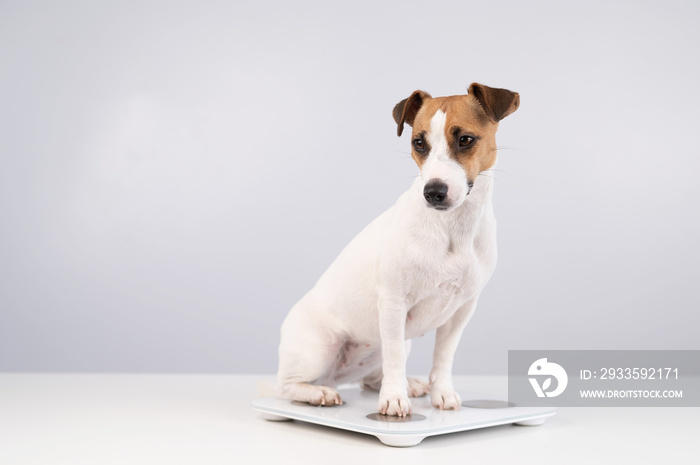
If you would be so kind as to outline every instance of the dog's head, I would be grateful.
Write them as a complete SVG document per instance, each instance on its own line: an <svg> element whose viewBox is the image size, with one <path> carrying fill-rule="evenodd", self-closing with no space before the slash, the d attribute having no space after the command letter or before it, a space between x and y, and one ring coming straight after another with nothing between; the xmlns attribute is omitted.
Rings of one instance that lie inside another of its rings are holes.
<svg viewBox="0 0 700 465"><path fill-rule="evenodd" d="M515 111L519 105L519 95L506 89L491 88L474 82L469 88L467 95L433 98L426 92L416 91L409 97L398 103L393 110L393 116L398 126L397 134L401 136L405 122L412 127L412 156L421 170L424 186L423 193L428 206L440 210L451 210L462 204L475 182L477 175L493 166L496 160L495 135L499 121Z"/></svg>

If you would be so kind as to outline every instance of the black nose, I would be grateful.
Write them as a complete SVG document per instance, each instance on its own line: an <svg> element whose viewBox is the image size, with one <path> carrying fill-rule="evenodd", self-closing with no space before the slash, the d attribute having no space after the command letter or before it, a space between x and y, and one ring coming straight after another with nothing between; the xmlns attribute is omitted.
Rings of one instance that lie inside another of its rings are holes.
<svg viewBox="0 0 700 465"><path fill-rule="evenodd" d="M448 187L445 183L439 180L431 180L425 185L424 190L424 196L427 202L434 206L445 205L447 197Z"/></svg>

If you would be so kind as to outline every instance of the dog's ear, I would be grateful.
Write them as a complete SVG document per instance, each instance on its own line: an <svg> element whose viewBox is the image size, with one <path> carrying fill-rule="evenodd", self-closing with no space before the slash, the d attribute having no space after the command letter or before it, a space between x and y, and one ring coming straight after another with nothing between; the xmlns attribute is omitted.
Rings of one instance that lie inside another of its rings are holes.
<svg viewBox="0 0 700 465"><path fill-rule="evenodd" d="M398 126L397 129L397 135L400 137L403 131L404 123L406 123L412 126L416 115L426 99L430 99L431 97L428 93L418 90L411 94L411 96L403 100L396 105L393 110L393 117Z"/></svg>
<svg viewBox="0 0 700 465"><path fill-rule="evenodd" d="M489 118L496 122L501 120L518 109L520 101L519 94L505 89L493 88L477 83L473 83L469 86L468 93L476 98Z"/></svg>

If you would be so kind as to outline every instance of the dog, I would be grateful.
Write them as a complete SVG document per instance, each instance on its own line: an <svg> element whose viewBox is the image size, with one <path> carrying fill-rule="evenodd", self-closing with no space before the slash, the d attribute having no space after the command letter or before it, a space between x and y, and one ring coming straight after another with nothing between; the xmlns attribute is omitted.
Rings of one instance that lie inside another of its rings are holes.
<svg viewBox="0 0 700 465"><path fill-rule="evenodd" d="M462 402L452 383L453 360L462 332L475 310L480 293L493 273L496 263L496 223L492 205L493 177L481 174L495 166L497 155L495 136L499 122L519 107L519 93L472 83L465 95L434 98L424 91L417 90L394 107L393 116L400 137L405 123L412 127L411 154L421 174L395 204L372 222L349 243L309 292L291 310L282 325L276 390L279 397L316 405L330 406L343 404L335 385L360 381L363 388L379 391L378 411L385 415L406 416L411 413L410 398L430 394L431 405L439 409L458 409ZM433 361L428 383L406 376L406 362L411 339L434 329L436 333Z"/></svg>

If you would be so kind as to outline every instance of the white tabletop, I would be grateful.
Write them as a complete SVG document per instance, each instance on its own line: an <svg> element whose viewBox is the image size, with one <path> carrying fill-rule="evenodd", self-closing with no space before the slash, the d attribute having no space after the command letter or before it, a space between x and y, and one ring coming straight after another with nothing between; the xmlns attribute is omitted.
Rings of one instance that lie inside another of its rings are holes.
<svg viewBox="0 0 700 465"><path fill-rule="evenodd" d="M376 464L383 460L401 460L401 464L428 463L449 459L451 463L618 463L699 463L700 408L562 408L542 426L533 427L501 426L428 438L416 447L400 449L383 446L375 437L298 422L267 422L250 408L250 402L258 396L258 386L273 381L273 376L244 375L83 374L0 374L0 464L166 464L325 463L357 463L365 458ZM506 379L498 377L456 377L456 388L504 395L507 388Z"/></svg>

